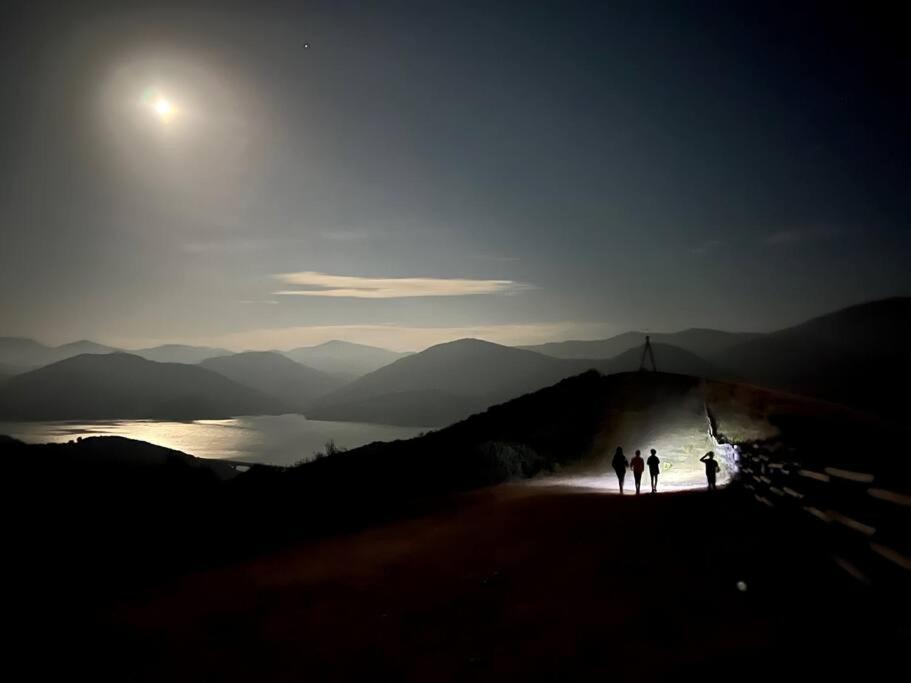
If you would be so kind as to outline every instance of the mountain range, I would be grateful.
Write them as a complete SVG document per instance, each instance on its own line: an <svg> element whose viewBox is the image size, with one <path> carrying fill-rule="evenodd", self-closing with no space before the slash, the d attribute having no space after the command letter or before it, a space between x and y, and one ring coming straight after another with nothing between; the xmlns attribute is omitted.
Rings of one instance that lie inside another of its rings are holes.
<svg viewBox="0 0 911 683"><path fill-rule="evenodd" d="M40 367L83 354L107 354L125 350L86 340L69 343L58 346L48 346L31 339L12 337L0 337L0 364L8 374L16 374ZM127 352L153 361L195 364L207 358L230 354L229 350L218 348L191 346L176 344L167 344L159 346L129 351Z"/></svg>
<svg viewBox="0 0 911 683"><path fill-rule="evenodd" d="M247 352L207 357L220 349L171 345L141 351L159 358L202 359L199 365L154 362L85 340L52 348L27 339L0 338L0 416L31 419L142 417L203 417L299 411L312 418L422 426L445 425L496 404L593 368L607 375L639 369L644 334L628 333L604 340L563 342L522 348L508 347L476 339L461 339L409 354L339 341L282 352ZM672 334L650 334L658 371L749 383L830 400L891 417L904 415L910 402L904 388L911 377L911 298L893 298L846 308L779 331L761 334L692 329ZM23 366L80 352L84 354L57 361L23 374Z"/></svg>
<svg viewBox="0 0 911 683"><path fill-rule="evenodd" d="M463 339L434 346L416 354L405 357L362 377L321 399L308 414L315 418L427 426L445 424L464 417L484 407L553 383L574 372L578 365L569 370L565 361L526 351L475 339Z"/></svg>
<svg viewBox="0 0 911 683"><path fill-rule="evenodd" d="M0 342L0 362L10 374L46 365L75 356L83 354L102 354L117 351L115 348L85 340L69 343L54 347L45 345L31 339L14 337L1 337Z"/></svg>
<svg viewBox="0 0 911 683"><path fill-rule="evenodd" d="M222 418L247 414L275 414L288 412L289 408L280 400L239 384L217 373L199 366L171 363L156 363L131 354L113 353L98 355L86 354L67 359L10 378L0 385L0 416L9 419L40 420L95 419L177 419Z"/></svg>
<svg viewBox="0 0 911 683"><path fill-rule="evenodd" d="M285 405L297 412L305 410L313 400L340 386L342 381L333 376L298 363L278 353L272 352L244 352L205 360L199 366L230 379L240 384L280 400Z"/></svg>
<svg viewBox="0 0 911 683"><path fill-rule="evenodd" d="M57 346L48 346L31 339L14 337L0 337L0 373L11 375L27 371L82 354L105 354L117 352L124 352L157 362L197 364L209 359L232 355L232 351L217 347L170 344L132 350L121 349L84 340ZM273 351L311 368L348 380L353 379L390 363L409 354L366 345L334 340L316 346L295 348L288 351Z"/></svg>
<svg viewBox="0 0 911 683"><path fill-rule="evenodd" d="M709 359L726 350L739 344L763 336L758 333L736 333L707 329L694 328L674 333L627 332L607 339L587 341L566 341L519 347L528 350L559 358L589 359L594 358L612 358L632 349L641 348L646 335L650 336L652 343L673 346L701 357Z"/></svg>
<svg viewBox="0 0 911 683"><path fill-rule="evenodd" d="M381 348L337 340L332 340L319 345L292 349L281 353L292 360L317 370L349 380L369 373L410 354L397 352Z"/></svg>
<svg viewBox="0 0 911 683"><path fill-rule="evenodd" d="M233 352L223 348L202 346L194 346L178 344L167 344L128 352L151 361L175 363L196 364L211 358L229 355Z"/></svg>
<svg viewBox="0 0 911 683"><path fill-rule="evenodd" d="M406 357L365 376L320 399L308 413L313 418L424 426L437 426L451 423L489 406L550 385L565 378L593 369L608 374L638 370L641 349L631 349L611 359L564 359L475 339L463 339L434 346L419 353ZM668 345L656 344L653 351L662 359L664 371L700 377L716 374L711 365L694 354Z"/></svg>

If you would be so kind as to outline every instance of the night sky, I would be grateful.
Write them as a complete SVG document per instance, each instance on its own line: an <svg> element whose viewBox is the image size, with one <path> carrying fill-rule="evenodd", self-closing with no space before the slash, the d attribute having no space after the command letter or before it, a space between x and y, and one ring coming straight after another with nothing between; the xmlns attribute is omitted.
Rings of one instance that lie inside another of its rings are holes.
<svg viewBox="0 0 911 683"><path fill-rule="evenodd" d="M284 348L338 338L408 350L467 335L514 344L601 337L631 329L670 331L693 326L765 331L864 300L911 293L909 82L911 52L898 16L862 5L717 3L429 2L163 3L85 2L5 2L0 15L0 335L30 336L54 344L84 338L130 347L173 341L243 348Z"/></svg>

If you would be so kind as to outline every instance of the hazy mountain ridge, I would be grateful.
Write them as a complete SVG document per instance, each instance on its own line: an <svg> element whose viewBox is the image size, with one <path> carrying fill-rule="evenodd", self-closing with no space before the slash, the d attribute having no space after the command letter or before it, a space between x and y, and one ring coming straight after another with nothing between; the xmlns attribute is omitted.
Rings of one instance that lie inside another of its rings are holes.
<svg viewBox="0 0 911 683"><path fill-rule="evenodd" d="M0 363L16 372L20 372L51 364L81 354L102 354L115 352L119 349L86 340L81 340L54 347L45 345L32 339L13 337L1 337L0 342Z"/></svg>
<svg viewBox="0 0 911 683"><path fill-rule="evenodd" d="M0 387L0 415L8 419L45 420L84 419L179 419L222 418L245 414L274 414L288 412L288 406L276 399L239 384L202 367L172 363L157 363L126 353L76 356L11 378Z"/></svg>
<svg viewBox="0 0 911 683"><path fill-rule="evenodd" d="M532 347L570 356L565 358L468 338L437 345L413 355L338 341L284 352L247 352L227 355L202 365L253 391L259 398L246 397L244 412L270 412L307 409L308 415L329 419L431 427L452 422L488 406L533 391L591 368L607 374L637 370L645 335L633 332L594 342L566 342ZM910 404L903 387L911 378L911 298L894 298L849 307L776 332L758 335L695 329L669 334L651 335L657 370L701 377L728 379L822 398L884 414L900 415ZM0 338L0 380L4 381L5 415L17 413L11 393L16 377L2 379L23 370L3 359L20 361L89 348L115 353L112 348L84 341L51 348L29 339ZM344 385L341 375L353 376L358 373L327 372L287 358L291 354L313 358L337 372L348 360L358 371L389 358L394 360ZM182 408L169 409L186 417L208 417L213 411L202 398L196 415L189 398L172 397L174 402L188 401ZM219 349L167 345L144 351L201 356ZM157 417L168 398L162 394L148 414L137 414L138 405L129 411L137 417ZM626 347L610 358L576 357L582 351L596 353ZM44 400L46 406L58 405L65 397L48 395ZM236 408L220 407L214 413L239 414ZM39 415L36 405L18 412ZM665 343L666 338L680 340L681 346ZM684 346L703 348L704 354L696 353ZM56 385L52 391L67 391L66 387Z"/></svg>
<svg viewBox="0 0 911 683"><path fill-rule="evenodd" d="M905 415L910 403L907 388L911 375L911 298L893 298L858 305L814 318L804 323L737 345L717 355L714 361L727 372L731 379L826 399L888 415Z"/></svg>
<svg viewBox="0 0 911 683"><path fill-rule="evenodd" d="M233 354L229 350L216 347L197 346L178 344L166 344L127 352L152 361L191 364L198 364L207 359Z"/></svg>
<svg viewBox="0 0 911 683"><path fill-rule="evenodd" d="M273 352L255 352L251 351L208 359L201 362L200 366L224 376L233 381L280 400L285 404L298 410L303 410L315 399L339 387L342 382L337 378L294 361L281 354Z"/></svg>
<svg viewBox="0 0 911 683"><path fill-rule="evenodd" d="M318 401L309 414L315 418L426 426L448 424L494 404L514 398L591 369L610 374L638 369L641 350L633 349L613 359L558 359L533 352L474 339L464 339L439 345L395 362L363 377ZM709 363L688 352L658 343L654 349L661 369L675 373L702 376L716 373Z"/></svg>
<svg viewBox="0 0 911 683"><path fill-rule="evenodd" d="M296 362L326 373L349 379L354 379L378 369L410 354L406 352L397 352L377 347L337 340L332 340L315 346L301 347L279 352Z"/></svg>
<svg viewBox="0 0 911 683"><path fill-rule="evenodd" d="M705 358L710 358L720 352L737 344L762 336L760 333L738 333L700 328L692 328L678 332L668 333L627 332L607 339L586 341L572 340L529 346L516 347L559 358L596 359L613 358L632 349L641 348L647 335L651 338L652 343L672 346Z"/></svg>
<svg viewBox="0 0 911 683"><path fill-rule="evenodd" d="M104 354L121 352L135 355L157 362L173 362L194 364L211 357L232 353L227 349L176 344L167 344L134 350L123 349L87 340L82 340L55 346L49 346L28 338L4 337L0 339L0 363L19 372L30 370L83 354Z"/></svg>

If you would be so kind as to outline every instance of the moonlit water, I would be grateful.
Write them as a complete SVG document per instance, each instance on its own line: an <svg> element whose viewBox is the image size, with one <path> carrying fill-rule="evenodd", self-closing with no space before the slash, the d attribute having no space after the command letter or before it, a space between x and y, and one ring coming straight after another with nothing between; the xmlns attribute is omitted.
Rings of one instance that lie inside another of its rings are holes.
<svg viewBox="0 0 911 683"><path fill-rule="evenodd" d="M140 440L205 458L217 458L286 466L312 457L315 451L322 450L329 439L334 440L336 446L350 449L372 442L410 438L427 429L419 427L403 427L358 423L309 420L302 415L291 414L278 416L251 416L220 420L199 420L187 422L136 420L37 422L0 422L0 433L30 443L63 443L80 437L110 435Z"/></svg>

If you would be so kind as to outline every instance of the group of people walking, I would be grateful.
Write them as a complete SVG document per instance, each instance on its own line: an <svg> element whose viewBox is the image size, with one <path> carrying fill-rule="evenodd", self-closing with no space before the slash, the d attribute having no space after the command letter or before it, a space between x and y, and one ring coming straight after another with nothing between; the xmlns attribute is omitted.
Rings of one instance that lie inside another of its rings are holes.
<svg viewBox="0 0 911 683"><path fill-rule="evenodd" d="M655 449L650 449L650 455L647 460L643 460L640 450L636 450L634 457L628 461L622 448L618 446L613 457L611 464L618 477L620 493L624 494L624 483L627 469L632 469L635 485L636 495L640 493L642 475L647 464L649 470L651 485L651 492L656 494L658 477L660 470L660 462ZM706 472L707 483L709 490L715 490L717 472L721 469L718 463L714 458L714 452L710 451L700 458L700 462L704 463Z"/></svg>
<svg viewBox="0 0 911 683"><path fill-rule="evenodd" d="M651 483L651 492L656 494L658 477L660 469L660 462L655 449L651 449L649 458L645 461L641 456L641 452L637 449L631 461L627 461L622 448L618 446L612 461L612 466L618 477L620 493L623 493L626 470L631 467L634 477L636 494L640 494L641 479L646 465L648 465Z"/></svg>

